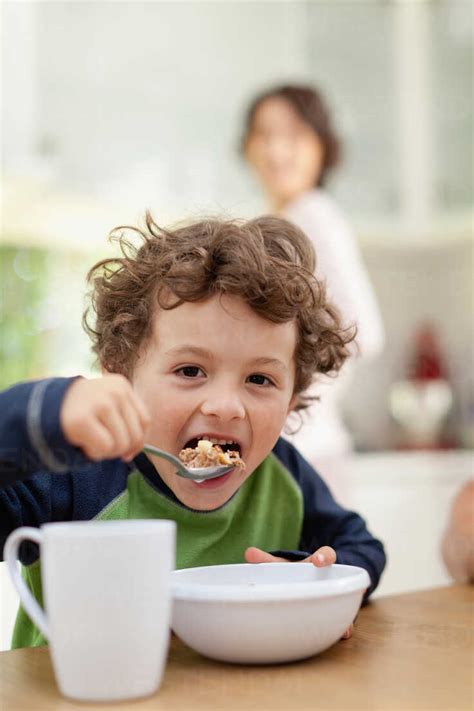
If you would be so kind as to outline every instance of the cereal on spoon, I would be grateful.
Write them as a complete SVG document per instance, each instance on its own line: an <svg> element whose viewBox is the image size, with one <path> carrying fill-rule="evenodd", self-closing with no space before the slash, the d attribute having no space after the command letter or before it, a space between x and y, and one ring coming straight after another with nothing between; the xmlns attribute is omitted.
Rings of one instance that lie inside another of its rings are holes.
<svg viewBox="0 0 474 711"><path fill-rule="evenodd" d="M238 450L228 449L224 450L221 445L217 444L205 439L200 439L195 448L188 447L181 450L179 454L179 458L187 467L198 468L220 465L232 465L237 468L245 469L245 462L240 458L240 454ZM227 447L232 445L223 445Z"/></svg>

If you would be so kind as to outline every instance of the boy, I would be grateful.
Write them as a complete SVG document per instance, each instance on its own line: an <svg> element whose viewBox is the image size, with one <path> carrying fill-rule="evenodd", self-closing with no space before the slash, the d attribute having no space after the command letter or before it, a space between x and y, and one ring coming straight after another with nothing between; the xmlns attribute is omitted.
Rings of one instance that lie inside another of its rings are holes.
<svg viewBox="0 0 474 711"><path fill-rule="evenodd" d="M383 545L371 536L358 514L341 509L317 474L289 443L279 437L289 411L305 408L304 392L316 373L336 372L344 361L352 335L341 327L336 311L326 301L324 287L314 278L315 256L309 241L300 230L280 218L266 217L247 222L204 221L169 232L159 228L147 214L146 231L136 230L143 244L135 249L119 234L123 257L99 262L90 273L95 324L84 320L105 377L94 379L54 379L19 384L0 395L0 479L7 485L0 489L1 548L8 533L19 525L38 526L47 521L140 518L165 518L177 521L177 567L228 563L307 559L320 567L337 561L366 567L372 581L366 596L376 587L385 563ZM198 483L177 476L171 463L142 454L145 441L176 455L182 448L195 446L203 438L238 451L247 468L237 468L220 478ZM13 646L39 645L45 642L20 608L14 632ZM36 551L26 548L21 552L25 578L41 603L40 569Z"/></svg>

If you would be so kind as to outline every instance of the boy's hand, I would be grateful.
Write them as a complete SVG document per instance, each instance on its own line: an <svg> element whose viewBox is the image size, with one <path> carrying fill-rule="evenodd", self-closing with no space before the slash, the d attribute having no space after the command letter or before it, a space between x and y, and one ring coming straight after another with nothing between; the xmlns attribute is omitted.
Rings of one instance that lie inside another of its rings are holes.
<svg viewBox="0 0 474 711"><path fill-rule="evenodd" d="M67 389L60 413L60 423L65 439L71 444L80 448L88 459L99 461L119 457L129 462L143 447L145 434L150 418L144 405L135 393L129 381L123 375L111 374L100 378L92 379L79 378Z"/></svg>
<svg viewBox="0 0 474 711"><path fill-rule="evenodd" d="M336 553L333 548L327 546L323 546L306 558L299 562L311 562L317 567L324 567L332 564L336 562ZM246 562L251 563L285 562L289 562L284 558L275 556L260 549L255 547L246 548L244 555ZM344 632L341 639L347 639L351 637L353 632L353 624Z"/></svg>
<svg viewBox="0 0 474 711"><path fill-rule="evenodd" d="M333 548L327 546L323 546L316 551L311 555L299 562L311 562L317 567L324 567L332 564L336 562L336 553ZM260 549L255 547L246 548L245 554L244 554L246 562L251 563L274 562L289 562L284 558L275 556Z"/></svg>

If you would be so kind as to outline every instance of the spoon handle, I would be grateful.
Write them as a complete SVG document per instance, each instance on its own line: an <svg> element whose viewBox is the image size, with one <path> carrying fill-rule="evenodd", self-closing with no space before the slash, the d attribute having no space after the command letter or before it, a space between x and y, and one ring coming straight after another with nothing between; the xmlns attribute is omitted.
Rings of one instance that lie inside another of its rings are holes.
<svg viewBox="0 0 474 711"><path fill-rule="evenodd" d="M170 462L177 467L181 474L182 475L189 475L187 470L179 459L173 455L160 449L146 443L143 448L144 452L160 457Z"/></svg>

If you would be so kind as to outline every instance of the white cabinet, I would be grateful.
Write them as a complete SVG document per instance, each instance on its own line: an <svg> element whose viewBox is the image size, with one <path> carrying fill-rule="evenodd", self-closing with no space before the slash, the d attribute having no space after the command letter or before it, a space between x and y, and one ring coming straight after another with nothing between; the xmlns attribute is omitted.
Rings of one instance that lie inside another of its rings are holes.
<svg viewBox="0 0 474 711"><path fill-rule="evenodd" d="M447 522L452 500L464 482L472 477L474 469L474 451L461 452L431 453L398 453L386 452L355 455L348 461L333 465L325 477L336 499L347 508L355 510L365 518L370 531L384 542L388 561L380 586L374 594L379 596L434 587L451 583L440 556L440 542Z"/></svg>

